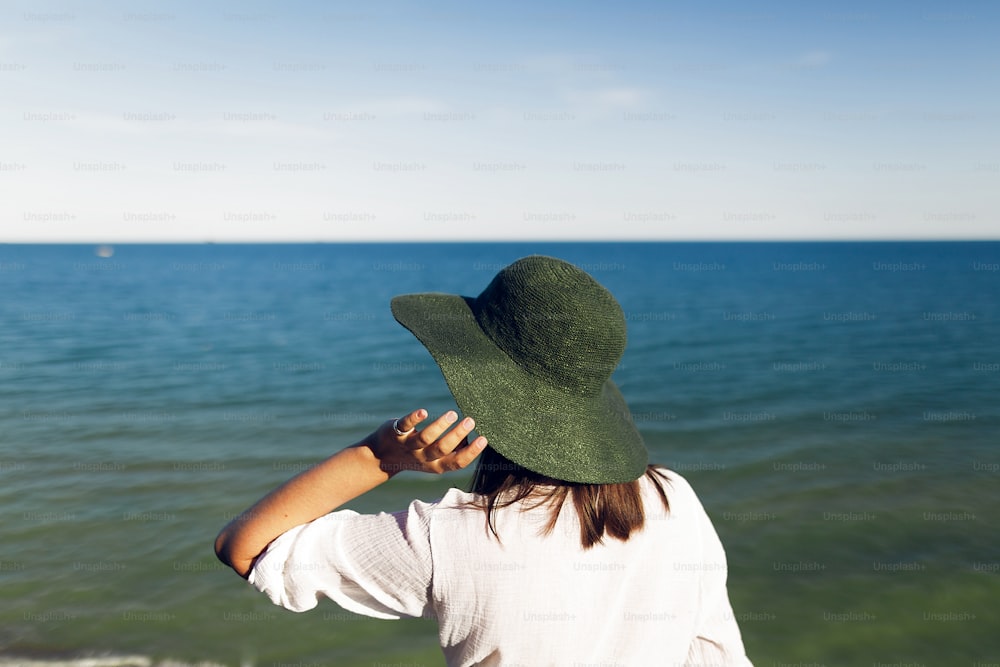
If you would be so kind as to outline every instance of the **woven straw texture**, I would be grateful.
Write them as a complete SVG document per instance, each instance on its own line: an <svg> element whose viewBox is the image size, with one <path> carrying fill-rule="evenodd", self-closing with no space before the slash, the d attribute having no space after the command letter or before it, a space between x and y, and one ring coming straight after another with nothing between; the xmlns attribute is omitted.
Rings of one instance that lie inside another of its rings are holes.
<svg viewBox="0 0 1000 667"><path fill-rule="evenodd" d="M476 419L476 429L498 453L530 470L559 480L590 483L619 483L635 480L644 473L649 455L619 391L610 378L626 347L625 317L615 298L589 275L569 263L551 257L533 256L518 260L501 271L477 298L431 293L397 296L391 305L394 317L423 343L438 364L461 412Z"/></svg>

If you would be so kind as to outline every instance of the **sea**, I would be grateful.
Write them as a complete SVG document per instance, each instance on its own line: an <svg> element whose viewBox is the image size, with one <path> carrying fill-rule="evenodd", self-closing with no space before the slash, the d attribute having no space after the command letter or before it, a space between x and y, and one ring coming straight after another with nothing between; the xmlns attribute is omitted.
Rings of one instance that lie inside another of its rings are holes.
<svg viewBox="0 0 1000 667"><path fill-rule="evenodd" d="M627 318L629 343L615 375L654 460L685 476L698 492L728 552L730 596L749 656L758 667L821 666L925 667L1000 665L1000 242L928 242L237 244L0 245L0 667L204 667L443 666L433 621L364 619L326 602L302 615L279 609L215 559L212 542L222 526L274 486L417 406L441 413L454 405L440 372L420 343L392 319L388 302L393 295L431 291L476 296L502 267L527 254L553 255L581 266L618 297ZM437 477L405 473L346 506L364 512L401 510L413 497L432 501L449 487L469 484L468 470Z"/></svg>

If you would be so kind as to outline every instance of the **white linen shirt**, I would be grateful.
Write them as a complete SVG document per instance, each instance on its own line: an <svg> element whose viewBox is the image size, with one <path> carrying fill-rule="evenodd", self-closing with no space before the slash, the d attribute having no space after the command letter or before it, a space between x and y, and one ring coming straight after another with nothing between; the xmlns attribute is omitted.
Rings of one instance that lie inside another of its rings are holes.
<svg viewBox="0 0 1000 667"><path fill-rule="evenodd" d="M644 528L625 542L609 537L587 550L582 549L573 502L567 501L551 534L539 534L548 517L548 506L532 509L515 505L497 511L495 523L501 541L486 532L484 510L464 506L476 496L452 488L438 503L412 502L407 510L392 514L362 515L350 510L337 511L288 531L272 542L255 563L248 580L275 603L292 611L312 610L323 596L352 612L378 618L430 617L438 620L440 642L448 666L505 666L582 665L626 667L750 666L728 598L726 556L713 526L689 483L675 472L663 470L669 481L663 485L671 505L668 513L648 478L641 478L646 517Z"/></svg>

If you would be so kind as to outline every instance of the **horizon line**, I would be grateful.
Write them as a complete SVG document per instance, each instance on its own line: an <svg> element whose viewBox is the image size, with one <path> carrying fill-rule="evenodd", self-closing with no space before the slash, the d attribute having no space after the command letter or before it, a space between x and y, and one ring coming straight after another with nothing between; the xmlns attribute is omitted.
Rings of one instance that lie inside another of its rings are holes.
<svg viewBox="0 0 1000 667"><path fill-rule="evenodd" d="M666 239L662 238L630 239L613 238L601 239L562 239L556 238L522 239L407 239L396 240L376 239L314 239L219 239L203 240L187 239L111 240L0 240L0 246L35 245L70 245L93 246L132 245L354 245L395 245L408 244L419 245L442 244L521 244L525 243L624 244L659 243L860 243L981 243L1000 242L1000 237L939 237L851 237L845 238L732 238L712 239L684 238Z"/></svg>

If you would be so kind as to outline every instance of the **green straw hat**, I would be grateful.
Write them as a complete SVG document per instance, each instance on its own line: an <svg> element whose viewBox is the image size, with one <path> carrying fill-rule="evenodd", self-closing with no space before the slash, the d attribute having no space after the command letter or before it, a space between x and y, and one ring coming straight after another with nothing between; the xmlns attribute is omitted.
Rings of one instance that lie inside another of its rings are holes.
<svg viewBox="0 0 1000 667"><path fill-rule="evenodd" d="M645 473L649 455L621 394L610 378L626 347L625 315L615 298L588 274L563 260L538 255L522 258L502 270L477 298L437 293L399 295L390 302L394 317L417 337L434 357L461 411L476 420L476 431L487 438L491 447L507 459L541 475L564 481L601 484L630 482Z"/></svg>

